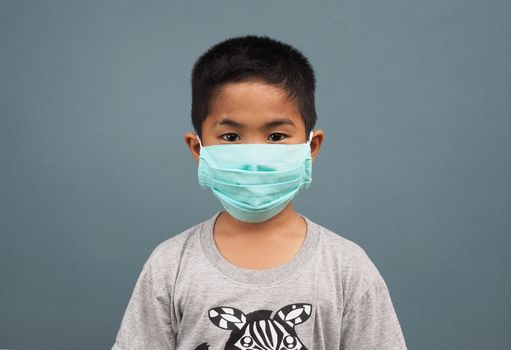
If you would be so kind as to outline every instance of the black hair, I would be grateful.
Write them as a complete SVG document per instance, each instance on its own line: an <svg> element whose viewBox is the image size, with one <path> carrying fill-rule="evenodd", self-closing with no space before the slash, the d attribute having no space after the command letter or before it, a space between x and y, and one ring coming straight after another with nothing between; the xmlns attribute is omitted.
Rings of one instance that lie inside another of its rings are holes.
<svg viewBox="0 0 511 350"><path fill-rule="evenodd" d="M302 53L290 45L267 36L245 35L227 39L214 45L198 58L193 67L191 80L192 96L191 116L193 126L198 135L202 139L202 123L209 114L211 103L221 89L224 84L231 82L239 82L253 80L260 80L268 84L281 87L296 104L304 121L307 139L317 120L315 108L315 74L312 66Z"/></svg>

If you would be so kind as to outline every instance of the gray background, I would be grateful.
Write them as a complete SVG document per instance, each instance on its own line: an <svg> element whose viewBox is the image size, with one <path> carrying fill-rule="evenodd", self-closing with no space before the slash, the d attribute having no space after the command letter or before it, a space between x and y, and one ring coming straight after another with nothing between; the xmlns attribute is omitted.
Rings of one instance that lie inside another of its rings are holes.
<svg viewBox="0 0 511 350"><path fill-rule="evenodd" d="M185 132L192 131L190 116L190 73L194 60L211 45L228 37L245 34L266 34L296 46L309 58L317 73L317 127L326 131L325 143L313 167L313 185L294 200L298 212L362 246L386 279L409 349L508 349L511 341L510 225L511 131L511 3L507 1L371 1L0 1L0 317L0 348L31 349L107 349L112 345L135 282L148 255L157 244L211 216L222 207L212 194L198 187L195 164L182 139Z"/></svg>

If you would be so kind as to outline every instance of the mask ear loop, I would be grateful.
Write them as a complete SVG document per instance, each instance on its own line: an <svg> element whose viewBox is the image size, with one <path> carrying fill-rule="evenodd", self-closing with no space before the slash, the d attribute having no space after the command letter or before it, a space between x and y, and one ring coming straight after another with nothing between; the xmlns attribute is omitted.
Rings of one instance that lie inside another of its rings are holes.
<svg viewBox="0 0 511 350"><path fill-rule="evenodd" d="M309 135L309 139L308 139L307 143L309 146L312 139L313 135L313 131L311 131Z"/></svg>
<svg viewBox="0 0 511 350"><path fill-rule="evenodd" d="M203 147L200 139L198 135L196 135L197 140L199 141L200 146L201 150Z"/></svg>

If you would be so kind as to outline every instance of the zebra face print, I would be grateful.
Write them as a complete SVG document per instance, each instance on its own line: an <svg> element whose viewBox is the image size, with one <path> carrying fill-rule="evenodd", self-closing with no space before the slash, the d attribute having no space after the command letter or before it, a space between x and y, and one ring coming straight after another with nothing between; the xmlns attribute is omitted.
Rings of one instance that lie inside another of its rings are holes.
<svg viewBox="0 0 511 350"><path fill-rule="evenodd" d="M278 350L283 349L296 350L306 348L299 341L296 335L288 332L282 325L277 322L273 322L270 320L259 320L248 325L240 339L234 344L235 349L251 349Z"/></svg>
<svg viewBox="0 0 511 350"><path fill-rule="evenodd" d="M295 326L306 321L310 317L312 308L311 304L301 303L297 303L284 306L271 317L272 310L258 310L246 315L241 311L235 308L227 306L216 307L209 310L209 317L211 322L218 327L225 330L231 330L230 337L226 344L225 349L232 350L308 350L300 340L295 330ZM202 343L196 350L208 349L207 343Z"/></svg>

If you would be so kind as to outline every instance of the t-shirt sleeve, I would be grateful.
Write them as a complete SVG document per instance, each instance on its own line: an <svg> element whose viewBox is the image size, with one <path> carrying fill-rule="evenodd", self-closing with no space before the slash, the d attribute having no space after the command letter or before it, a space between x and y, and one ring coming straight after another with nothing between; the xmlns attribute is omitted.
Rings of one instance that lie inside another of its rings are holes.
<svg viewBox="0 0 511 350"><path fill-rule="evenodd" d="M133 350L148 349L157 350L161 349L170 350L176 349L175 342L175 335L171 328L170 315L170 299L169 294L165 289L161 287L158 278L153 270L150 257L145 264L138 278L124 315L114 344L111 350Z"/></svg>
<svg viewBox="0 0 511 350"><path fill-rule="evenodd" d="M341 345L340 350L405 350L407 349L400 325L392 303L388 289L381 275L377 274L374 280L365 293L355 303L351 305L343 312L341 334Z"/></svg>

